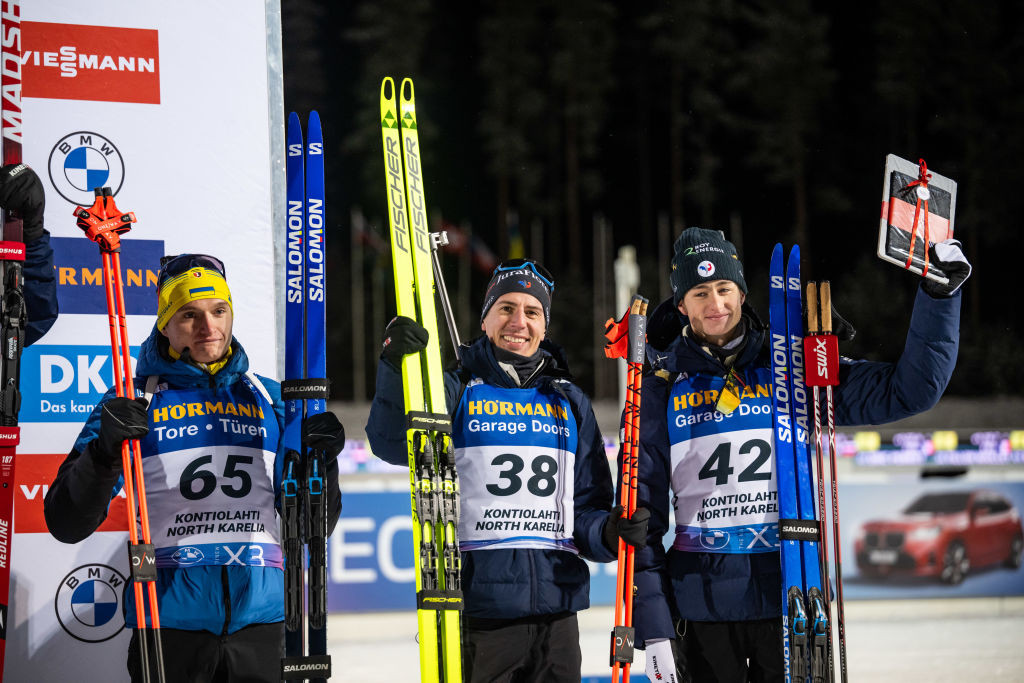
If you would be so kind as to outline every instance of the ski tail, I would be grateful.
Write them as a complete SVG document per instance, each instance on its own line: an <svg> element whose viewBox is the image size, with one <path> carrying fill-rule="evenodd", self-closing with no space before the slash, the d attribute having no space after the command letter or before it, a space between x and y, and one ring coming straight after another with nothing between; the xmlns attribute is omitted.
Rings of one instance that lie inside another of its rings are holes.
<svg viewBox="0 0 1024 683"><path fill-rule="evenodd" d="M807 614L803 591L803 571L800 541L794 534L800 526L795 465L794 426L792 422L788 333L786 322L786 275L783 263L783 246L777 243L773 251L770 264L769 315L770 351L773 388L772 393L777 482L778 486L780 548L783 588L782 600L783 646L785 661L785 678L787 682L796 681L803 683L807 675Z"/></svg>

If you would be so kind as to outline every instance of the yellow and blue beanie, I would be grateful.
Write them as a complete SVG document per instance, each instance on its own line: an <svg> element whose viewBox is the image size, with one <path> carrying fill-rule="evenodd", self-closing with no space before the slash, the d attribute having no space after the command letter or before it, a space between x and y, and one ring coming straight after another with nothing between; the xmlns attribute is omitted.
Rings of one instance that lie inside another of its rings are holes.
<svg viewBox="0 0 1024 683"><path fill-rule="evenodd" d="M157 328L163 330L176 312L188 302L204 299L223 299L233 309L230 291L224 276L215 270L202 267L194 267L165 281L158 290Z"/></svg>

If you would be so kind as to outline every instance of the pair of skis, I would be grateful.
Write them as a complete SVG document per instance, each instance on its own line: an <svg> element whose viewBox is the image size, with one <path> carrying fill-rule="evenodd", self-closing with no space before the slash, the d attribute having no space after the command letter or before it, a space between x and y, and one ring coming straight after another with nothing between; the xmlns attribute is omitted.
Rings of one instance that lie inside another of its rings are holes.
<svg viewBox="0 0 1024 683"><path fill-rule="evenodd" d="M405 356L401 362L409 463L416 580L421 682L462 681L460 612L462 608L461 561L458 540L459 485L451 436L451 421L447 410L437 322L431 236L429 232L412 79L404 79L399 90L390 76L381 85L380 107L385 176L397 313L418 321L430 333L425 350Z"/></svg>
<svg viewBox="0 0 1024 683"><path fill-rule="evenodd" d="M783 590L782 600L783 642L786 682L821 683L831 679L829 605L822 589L824 577L819 549L821 530L817 519L819 492L813 478L809 433L808 399L805 378L799 246L793 246L784 270L782 244L776 244L771 257L769 302L771 363L773 386L773 410Z"/></svg>
<svg viewBox="0 0 1024 683"><path fill-rule="evenodd" d="M319 116L314 110L309 117L305 144L299 115L290 113L286 133L287 216L286 229L286 305L285 378L281 386L285 409L284 443L286 450L279 505L281 518L285 576L285 651L281 674L284 680L308 679L320 683L331 677L331 662L326 643L327 601L326 549L327 537L326 461L324 452L308 448L302 440L302 422L308 417L325 411L330 385L326 378L325 281L325 192L322 131Z"/></svg>
<svg viewBox="0 0 1024 683"><path fill-rule="evenodd" d="M606 357L627 359L627 380L622 445L622 469L620 483L620 503L627 518L632 516L636 509L639 443L639 424L643 366L646 341L646 314L648 299L635 294L627 312L620 321L607 320L605 337L609 340L605 348ZM632 624L633 610L634 546L625 543L620 537L618 544L615 606L615 622L611 636L610 665L612 669L612 683L619 683L629 683L634 652L635 630Z"/></svg>
<svg viewBox="0 0 1024 683"><path fill-rule="evenodd" d="M122 468L128 520L130 562L134 593L143 680L150 681L149 634L151 633L155 652L152 666L160 683L165 679L156 587L155 551L150 531L140 444L136 438L122 442ZM109 186L95 189L95 202L90 208L76 207L74 212L78 226L100 247L106 297L116 396L136 398L126 323L126 312L120 262L120 237L129 231L136 219L133 213L120 211L116 206ZM149 628L144 607L143 584L148 592ZM140 544L136 519L142 535Z"/></svg>
<svg viewBox="0 0 1024 683"><path fill-rule="evenodd" d="M0 338L3 348L0 364L0 680L3 676L8 619L8 602L14 528L14 502L16 449L20 440L18 417L20 406L20 362L27 319L23 290L22 266L25 256L21 217L1 206L3 227L0 248ZM7 68L8 64L20 64L20 0L7 0L1 17L3 41L0 63L2 63L0 111L2 120L2 165L22 163L21 68Z"/></svg>

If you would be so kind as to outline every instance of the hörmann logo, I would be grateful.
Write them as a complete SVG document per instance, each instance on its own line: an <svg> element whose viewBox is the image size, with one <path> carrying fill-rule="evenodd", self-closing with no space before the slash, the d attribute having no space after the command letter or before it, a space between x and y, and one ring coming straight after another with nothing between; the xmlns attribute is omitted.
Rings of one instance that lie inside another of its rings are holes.
<svg viewBox="0 0 1024 683"><path fill-rule="evenodd" d="M24 77L24 96L39 98L160 104L159 49L157 30L35 22L22 22L23 35L21 60Z"/></svg>
<svg viewBox="0 0 1024 683"><path fill-rule="evenodd" d="M61 313L99 314L103 315L107 313L101 256L95 244L85 237L51 237L51 244L53 248L58 301ZM121 259L126 311L127 315L156 315L157 309L156 285L158 278L160 258L164 255L164 244L162 240L133 238L121 244Z"/></svg>
<svg viewBox="0 0 1024 683"><path fill-rule="evenodd" d="M52 185L64 199L75 205L90 206L94 200L95 187L110 187L115 197L123 184L125 170L124 161L119 151L112 141L99 133L88 131L76 131L61 138L51 149L48 164L49 175Z"/></svg>

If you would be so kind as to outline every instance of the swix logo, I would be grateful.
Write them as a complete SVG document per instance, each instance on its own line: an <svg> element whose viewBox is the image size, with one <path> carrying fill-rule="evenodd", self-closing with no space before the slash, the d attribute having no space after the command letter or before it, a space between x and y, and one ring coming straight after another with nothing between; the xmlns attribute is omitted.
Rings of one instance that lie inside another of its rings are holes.
<svg viewBox="0 0 1024 683"><path fill-rule="evenodd" d="M2 134L4 139L20 145L22 141L22 110L21 106L22 88L22 68L19 57L22 47L22 32L19 3L8 0L3 0L1 9L2 15L2 43L4 47L0 74L2 74Z"/></svg>
<svg viewBox="0 0 1024 683"><path fill-rule="evenodd" d="M815 340L814 354L816 363L817 373L820 379L829 379L828 364L828 357L826 343L826 339L822 337Z"/></svg>
<svg viewBox="0 0 1024 683"><path fill-rule="evenodd" d="M75 131L58 140L51 150L48 162L49 177L53 186L64 199L75 205L90 206L95 199L94 190L98 187L110 187L115 197L119 192L124 180L124 161L118 149L111 140L98 133L90 131Z"/></svg>
<svg viewBox="0 0 1024 683"><path fill-rule="evenodd" d="M35 22L22 22L23 34L21 63L24 74L24 97L155 104L160 104L159 51L157 30Z"/></svg>

